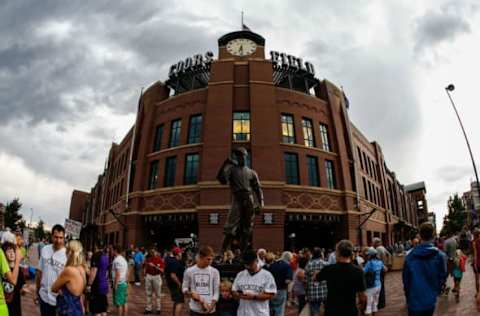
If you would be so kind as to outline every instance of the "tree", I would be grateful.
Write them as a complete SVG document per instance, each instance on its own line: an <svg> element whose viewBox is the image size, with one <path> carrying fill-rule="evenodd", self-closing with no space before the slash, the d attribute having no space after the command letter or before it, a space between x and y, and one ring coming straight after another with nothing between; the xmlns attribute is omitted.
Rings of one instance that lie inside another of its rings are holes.
<svg viewBox="0 0 480 316"><path fill-rule="evenodd" d="M5 227L8 227L13 231L17 230L19 223L23 218L21 214L19 212L22 206L22 205L19 200L19 198L16 198L10 202L6 204L4 218Z"/></svg>
<svg viewBox="0 0 480 316"><path fill-rule="evenodd" d="M46 236L46 234L44 228L44 224L43 220L40 219L37 225L34 229L34 236L36 240L43 240Z"/></svg>
<svg viewBox="0 0 480 316"><path fill-rule="evenodd" d="M444 224L442 228L441 235L449 234L453 234L462 231L467 222L467 213L464 206L462 201L458 194L453 195L455 196L449 198L448 203L448 209L449 209L448 213L444 218Z"/></svg>

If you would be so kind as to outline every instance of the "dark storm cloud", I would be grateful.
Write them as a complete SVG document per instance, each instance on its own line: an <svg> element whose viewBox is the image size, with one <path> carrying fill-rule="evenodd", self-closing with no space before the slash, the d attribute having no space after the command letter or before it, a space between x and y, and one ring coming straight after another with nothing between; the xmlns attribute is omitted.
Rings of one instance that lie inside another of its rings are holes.
<svg viewBox="0 0 480 316"><path fill-rule="evenodd" d="M99 104L109 107L121 113L134 111L140 88L156 80L166 78L167 65L183 55L205 50L209 44L215 45L215 36L208 33L205 27L181 23L177 24L174 19L167 19L172 6L161 6L151 2L114 1L74 2L67 6L58 1L17 1L4 4L0 13L0 86L0 124L13 119L24 119L32 123L80 120Z"/></svg>
<svg viewBox="0 0 480 316"><path fill-rule="evenodd" d="M120 141L122 136L112 129L116 125L102 124L95 117L104 117L112 113L110 119L114 121L127 114L135 111L141 87L146 87L156 80L166 80L169 65L181 58L215 48L217 35L211 32L207 24L214 24L216 18L195 17L189 13L179 13L173 4L166 5L159 2L109 1L78 1L65 4L59 1L26 1L18 0L0 4L0 89L0 138L1 150L13 156L20 157L28 168L39 174L87 189L94 184L95 175L101 172L105 156L112 141ZM80 128L85 124L94 124L92 128Z"/></svg>
<svg viewBox="0 0 480 316"><path fill-rule="evenodd" d="M429 10L422 16L417 19L415 25L415 50L417 53L421 53L426 49L432 48L441 43L455 40L455 38L462 34L471 32L471 28L469 20L472 14L477 11L477 6L473 4L470 5L460 1L453 2L450 2L438 9L433 9Z"/></svg>

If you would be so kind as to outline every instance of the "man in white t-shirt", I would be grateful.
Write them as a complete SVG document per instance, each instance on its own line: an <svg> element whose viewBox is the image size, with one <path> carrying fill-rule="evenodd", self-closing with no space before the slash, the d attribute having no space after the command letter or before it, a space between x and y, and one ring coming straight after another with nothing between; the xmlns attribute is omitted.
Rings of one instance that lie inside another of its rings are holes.
<svg viewBox="0 0 480 316"><path fill-rule="evenodd" d="M43 246L39 260L39 266L36 273L36 277L35 281L36 285L36 291L37 295L34 295L34 303L36 304L40 303L41 316L56 316L56 300L57 294L52 292L51 287L59 275L63 270L67 259L66 254L66 250L64 245L65 241L65 228L58 224L52 227L52 245Z"/></svg>
<svg viewBox="0 0 480 316"><path fill-rule="evenodd" d="M248 249L243 256L243 262L246 269L238 273L234 281L232 289L234 297L240 300L237 316L249 316L253 315L258 316L270 316L269 305L269 301L277 292L276 286L274 278L270 272L264 269L260 269L258 266L258 261L256 253Z"/></svg>
<svg viewBox="0 0 480 316"><path fill-rule="evenodd" d="M113 296L113 302L117 309L117 315L122 316L127 315L128 310L127 301L127 293L128 287L127 280L128 264L124 257L121 255L122 251L121 246L114 246L112 254L114 259L112 263L113 287L114 291Z"/></svg>
<svg viewBox="0 0 480 316"><path fill-rule="evenodd" d="M192 298L189 303L190 313L191 316L204 315L210 315L215 313L215 307L219 297L220 276L218 270L211 266L214 256L214 252L212 248L208 246L204 246L199 249L197 257L196 264L185 271L182 286L182 292Z"/></svg>

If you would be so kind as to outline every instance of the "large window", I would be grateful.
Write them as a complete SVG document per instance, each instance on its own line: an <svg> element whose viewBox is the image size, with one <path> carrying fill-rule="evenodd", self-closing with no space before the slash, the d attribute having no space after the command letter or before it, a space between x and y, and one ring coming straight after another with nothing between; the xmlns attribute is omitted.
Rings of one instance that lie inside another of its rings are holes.
<svg viewBox="0 0 480 316"><path fill-rule="evenodd" d="M185 185L192 184L196 184L198 181L199 159L199 154L194 153L196 154L187 154L185 158L184 182Z"/></svg>
<svg viewBox="0 0 480 316"><path fill-rule="evenodd" d="M169 147L175 147L179 145L180 143L181 123L181 119L177 119L177 120L172 121L171 125L170 138L169 143Z"/></svg>
<svg viewBox="0 0 480 316"><path fill-rule="evenodd" d="M330 145L328 133L328 129L327 125L321 123L320 126L320 130L322 141L322 149L326 151L331 151L331 147Z"/></svg>
<svg viewBox="0 0 480 316"><path fill-rule="evenodd" d="M173 157L169 157L166 159L165 168L165 172L164 185L165 187L174 186L175 184L176 164L176 158L174 155Z"/></svg>
<svg viewBox="0 0 480 316"><path fill-rule="evenodd" d="M335 184L334 170L333 161L329 160L326 160L325 163L327 180L327 184L328 188L333 189L334 189L336 185Z"/></svg>
<svg viewBox="0 0 480 316"><path fill-rule="evenodd" d="M309 185L312 186L320 186L319 176L318 169L318 161L317 157L311 156L307 156L308 177Z"/></svg>
<svg viewBox="0 0 480 316"><path fill-rule="evenodd" d="M362 176L363 185L364 191L364 196L368 201L369 199L367 187L366 181L365 177Z"/></svg>
<svg viewBox="0 0 480 316"><path fill-rule="evenodd" d="M249 141L250 139L250 113L248 112L234 112L233 115L233 140L236 141Z"/></svg>
<svg viewBox="0 0 480 316"><path fill-rule="evenodd" d="M315 141L314 137L312 121L310 119L304 118L302 120L302 127L303 131L304 139L305 146L311 147L315 147Z"/></svg>
<svg viewBox="0 0 480 316"><path fill-rule="evenodd" d="M158 160L157 160L150 162L150 169L148 186L148 190L151 190L156 188L157 187L158 173Z"/></svg>
<svg viewBox="0 0 480 316"><path fill-rule="evenodd" d="M195 115L190 117L189 127L188 138L188 144L200 143L201 141L202 118L202 115Z"/></svg>
<svg viewBox="0 0 480 316"><path fill-rule="evenodd" d="M298 163L298 155L294 153L285 153L284 155L285 165L285 169L286 183L289 184L300 184L299 178Z"/></svg>
<svg viewBox="0 0 480 316"><path fill-rule="evenodd" d="M295 142L295 134L294 129L293 116L288 114L282 114L281 117L282 137L282 141L283 143L294 144Z"/></svg>
<svg viewBox="0 0 480 316"><path fill-rule="evenodd" d="M161 148L161 143L163 134L163 130L164 126L163 124L159 125L158 125L155 130L154 140L153 147L153 152L159 151Z"/></svg>
<svg viewBox="0 0 480 316"><path fill-rule="evenodd" d="M357 147L358 158L360 162L362 171L364 169L363 158L362 160L362 155L361 151L359 147Z"/></svg>

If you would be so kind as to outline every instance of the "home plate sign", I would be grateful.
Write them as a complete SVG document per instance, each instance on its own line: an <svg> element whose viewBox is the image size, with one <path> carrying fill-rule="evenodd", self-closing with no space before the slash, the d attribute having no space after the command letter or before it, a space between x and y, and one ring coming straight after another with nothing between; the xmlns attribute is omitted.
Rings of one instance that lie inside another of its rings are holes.
<svg viewBox="0 0 480 316"><path fill-rule="evenodd" d="M70 238L71 239L79 239L82 226L82 223L74 220L69 219L65 219L65 232Z"/></svg>

